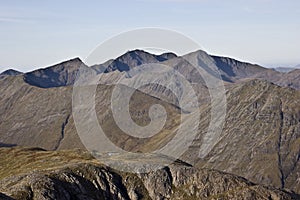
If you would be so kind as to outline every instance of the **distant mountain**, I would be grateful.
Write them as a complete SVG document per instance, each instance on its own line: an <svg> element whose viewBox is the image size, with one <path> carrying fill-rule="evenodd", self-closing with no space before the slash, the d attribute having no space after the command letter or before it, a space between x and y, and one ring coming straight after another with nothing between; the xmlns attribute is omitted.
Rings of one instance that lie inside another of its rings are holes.
<svg viewBox="0 0 300 200"><path fill-rule="evenodd" d="M13 76L18 75L23 73L13 69L9 69L5 71L0 74L1 75L6 75Z"/></svg>
<svg viewBox="0 0 300 200"><path fill-rule="evenodd" d="M272 68L275 70L279 72L287 73L296 69L300 69L300 64L297 65L293 67L282 67Z"/></svg>
<svg viewBox="0 0 300 200"><path fill-rule="evenodd" d="M128 51L128 52L113 60L111 60L103 64L97 65L92 66L92 68L96 70L98 72L105 72L105 73L117 70L121 72L124 71L128 71L132 68L143 64L152 63L156 63L165 61L176 57L176 55L172 53L165 53L161 55L157 55L151 54L142 50L135 50L131 51Z"/></svg>
<svg viewBox="0 0 300 200"><path fill-rule="evenodd" d="M296 69L293 67L276 67L278 68L273 68L274 70L280 72L287 73Z"/></svg>
<svg viewBox="0 0 300 200"><path fill-rule="evenodd" d="M284 74L279 81L275 82L278 84L285 87L289 87L291 88L298 89L299 91L300 87L300 69L295 69L289 72Z"/></svg>
<svg viewBox="0 0 300 200"><path fill-rule="evenodd" d="M140 50L133 50L122 55L115 59L110 60L102 64L94 65L89 68L92 69L97 73L108 73L113 71L117 71L121 72L129 70L140 65L152 63L161 63L173 67L189 77L190 81L201 82L205 84L203 80L194 80L199 78L198 72L191 72L195 70L193 66L182 57L179 57L172 53L165 53L160 55L156 55ZM300 85L300 81L292 77L288 78L292 83L288 84L285 83L284 79L287 79L287 75L284 75L279 72L254 64L243 62L230 58L215 56L211 56L219 70L221 77L225 82L232 83L238 82L244 79L257 78L267 80L285 87L291 85L294 89L300 89L296 85ZM24 81L35 86L44 88L65 86L69 85L73 85L80 67L87 67L79 58L75 58L43 69L40 69L24 74ZM197 51L199 55L204 53L201 51ZM293 76L290 73L289 76Z"/></svg>
<svg viewBox="0 0 300 200"><path fill-rule="evenodd" d="M254 76L267 70L267 69L258 65L242 62L236 60L231 58L215 56L211 56L215 61L216 65L221 72L221 73L223 80L228 81L234 82L237 80L245 78L249 78Z"/></svg>
<svg viewBox="0 0 300 200"><path fill-rule="evenodd" d="M164 53L160 55L157 55L158 59L159 61L160 59L160 62L164 60L169 60L177 57L177 55L173 53L169 52L165 53Z"/></svg>
<svg viewBox="0 0 300 200"><path fill-rule="evenodd" d="M65 86L72 85L73 85L76 78L76 76L80 67L87 67L79 58L75 58L58 64L53 66L48 67L43 69L38 69L34 71L30 72L24 74L24 81L32 85L44 88Z"/></svg>
<svg viewBox="0 0 300 200"><path fill-rule="evenodd" d="M299 69L300 69L300 64L299 64L294 67L294 68Z"/></svg>
<svg viewBox="0 0 300 200"><path fill-rule="evenodd" d="M23 74L23 73L13 69L9 69L5 71L0 74L0 79L5 77L8 76L14 76L18 75Z"/></svg>

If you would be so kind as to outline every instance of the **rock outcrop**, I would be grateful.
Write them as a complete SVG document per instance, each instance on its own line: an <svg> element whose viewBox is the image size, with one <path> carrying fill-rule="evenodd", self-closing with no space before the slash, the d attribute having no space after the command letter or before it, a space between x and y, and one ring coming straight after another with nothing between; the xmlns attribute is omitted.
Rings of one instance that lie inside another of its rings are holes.
<svg viewBox="0 0 300 200"><path fill-rule="evenodd" d="M158 200L177 199L181 200L186 199L252 199L296 199L300 197L288 192L256 185L240 177L212 170L204 169L200 170L182 165L173 165L169 167L165 167L159 170L145 174L135 174L123 172L119 172L100 164L86 153L78 150L76 155L75 151L53 152L48 152L37 149L4 148L0 149L0 153L6 163L1 162L1 167L5 166L12 169L6 173L0 172L0 194L3 199L31 199L36 200L59 199L63 200L76 199L103 199L128 200L149 199ZM20 165L24 165L21 172L17 167ZM14 157L19 158L19 161L14 161Z"/></svg>

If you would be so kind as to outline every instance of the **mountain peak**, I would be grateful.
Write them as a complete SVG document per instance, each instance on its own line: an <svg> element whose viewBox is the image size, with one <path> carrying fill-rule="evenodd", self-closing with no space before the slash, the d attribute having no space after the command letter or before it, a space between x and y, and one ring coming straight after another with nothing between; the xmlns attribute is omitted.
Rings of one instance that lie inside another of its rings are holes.
<svg viewBox="0 0 300 200"><path fill-rule="evenodd" d="M75 60L73 61L78 61L82 62L82 60L78 57L74 57L76 58L70 59L70 61Z"/></svg>
<svg viewBox="0 0 300 200"><path fill-rule="evenodd" d="M68 60L60 62L60 63L47 67L45 68L49 68L65 64L77 64L75 63L80 64L84 64L82 60L78 57L74 57L76 58L72 58Z"/></svg>
<svg viewBox="0 0 300 200"><path fill-rule="evenodd" d="M13 69L9 69L7 70L2 72L0 75L4 75L13 76L18 75L23 73L21 72Z"/></svg>
<svg viewBox="0 0 300 200"><path fill-rule="evenodd" d="M99 73L105 72L105 73L117 70L121 72L124 71L128 71L133 68L137 66L145 64L162 62L172 58L177 57L174 53L166 53L159 55L152 54L143 50L137 49L133 50L130 50L108 63L107 62L99 65L95 65L91 67Z"/></svg>
<svg viewBox="0 0 300 200"><path fill-rule="evenodd" d="M129 58L139 60L155 56L155 55L152 54L143 50L136 49L136 50L127 51L125 54L123 54L117 58L115 59L118 60L122 60L126 61L126 59L131 59Z"/></svg>
<svg viewBox="0 0 300 200"><path fill-rule="evenodd" d="M135 50L130 50L128 51L124 54L122 55L131 54L152 54L148 52L141 49L133 49Z"/></svg>
<svg viewBox="0 0 300 200"><path fill-rule="evenodd" d="M43 88L56 87L71 85L75 82L76 76L78 71L80 67L87 67L81 60L81 59L77 57L72 59L71 59L52 66L37 70L24 74L24 79L28 84Z"/></svg>
<svg viewBox="0 0 300 200"><path fill-rule="evenodd" d="M177 55L175 53L171 52L167 52L157 55L159 54L154 54L141 49L134 49L136 50L132 50L128 51L122 55L120 57L128 55L149 55L163 58L167 59L168 57L169 59L177 57Z"/></svg>
<svg viewBox="0 0 300 200"><path fill-rule="evenodd" d="M160 55L159 56L168 60L171 59L178 57L177 56L175 53L171 52L168 52L164 53Z"/></svg>

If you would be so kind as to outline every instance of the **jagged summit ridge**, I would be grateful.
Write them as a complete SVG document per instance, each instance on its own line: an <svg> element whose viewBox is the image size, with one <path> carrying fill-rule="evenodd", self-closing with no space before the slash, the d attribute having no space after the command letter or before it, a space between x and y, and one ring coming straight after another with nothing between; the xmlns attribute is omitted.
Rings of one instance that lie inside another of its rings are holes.
<svg viewBox="0 0 300 200"><path fill-rule="evenodd" d="M162 62L176 57L177 56L173 53L166 53L159 55L155 55L142 50L136 49L138 50L135 50L129 51L113 60L106 62L107 63L92 66L93 70L94 68L98 73L105 72L105 73L110 72L117 70L121 72L124 71L128 71L133 68L140 65L145 64Z"/></svg>
<svg viewBox="0 0 300 200"><path fill-rule="evenodd" d="M229 83L233 83L243 81L244 79L255 78L263 79L285 87L292 87L296 89L300 89L300 82L296 75L298 71L293 71L293 73L282 73L254 64L242 62L235 59L224 57L214 56L210 56L217 68L223 81ZM108 60L107 62L89 67L97 73L109 73L115 71L119 72L128 71L133 68L144 64L155 63L160 63L177 69L182 68L187 70L179 71L190 77L194 76L192 66L186 66L191 64L184 58L203 55L208 53L201 50L196 51L183 56L178 56L173 53L166 53L159 55L155 55L142 50L133 50L125 53L115 59ZM80 67L88 67L81 60L80 58L76 58L45 68L32 71L23 75L25 80L28 84L43 88L67 86L69 85L73 85L76 79L77 73ZM201 82L201 80L194 80L197 82Z"/></svg>

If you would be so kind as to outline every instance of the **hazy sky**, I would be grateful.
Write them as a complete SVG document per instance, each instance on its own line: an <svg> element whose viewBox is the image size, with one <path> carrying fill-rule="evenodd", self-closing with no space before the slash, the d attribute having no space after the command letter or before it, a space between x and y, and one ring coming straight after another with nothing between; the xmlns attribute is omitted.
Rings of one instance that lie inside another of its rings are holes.
<svg viewBox="0 0 300 200"><path fill-rule="evenodd" d="M121 32L144 27L154 27L165 28L177 31L192 38L200 44L203 49L212 54L228 56L242 60L256 63L266 66L292 66L300 63L300 1L296 0L277 1L273 0L227 0L156 0L90 1L36 0L0 0L0 72L10 67L23 71L28 71L33 69L47 66L74 57L79 57L83 59L97 46L105 40Z"/></svg>

